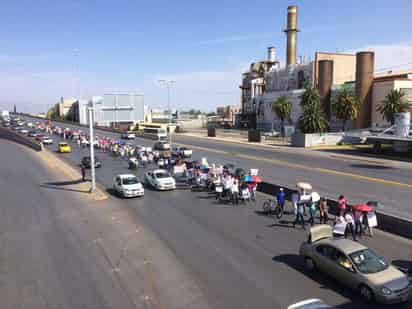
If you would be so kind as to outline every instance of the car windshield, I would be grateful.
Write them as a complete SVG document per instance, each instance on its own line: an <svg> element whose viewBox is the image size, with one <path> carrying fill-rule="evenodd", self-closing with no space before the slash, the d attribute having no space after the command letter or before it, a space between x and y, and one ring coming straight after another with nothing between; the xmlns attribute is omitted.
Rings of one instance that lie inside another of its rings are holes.
<svg viewBox="0 0 412 309"><path fill-rule="evenodd" d="M138 177L126 177L128 178L123 178L123 180L122 181L124 185L129 185L138 184L139 182L137 178Z"/></svg>
<svg viewBox="0 0 412 309"><path fill-rule="evenodd" d="M156 174L155 172L155 177L158 178L165 178L170 177L169 173L165 172L157 172Z"/></svg>
<svg viewBox="0 0 412 309"><path fill-rule="evenodd" d="M382 258L378 256L372 251L368 249L357 251L349 255L352 260L354 264L360 272L366 274L370 274L380 272L388 268L387 262Z"/></svg>

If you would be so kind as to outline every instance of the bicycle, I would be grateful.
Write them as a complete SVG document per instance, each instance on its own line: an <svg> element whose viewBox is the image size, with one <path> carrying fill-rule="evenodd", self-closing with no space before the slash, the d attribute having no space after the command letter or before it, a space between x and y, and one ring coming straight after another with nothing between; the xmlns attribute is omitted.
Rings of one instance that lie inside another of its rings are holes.
<svg viewBox="0 0 412 309"><path fill-rule="evenodd" d="M267 215L272 215L274 214L279 220L283 215L283 210L280 204L278 204L276 200L269 199L263 202L262 206L264 213L269 214Z"/></svg>

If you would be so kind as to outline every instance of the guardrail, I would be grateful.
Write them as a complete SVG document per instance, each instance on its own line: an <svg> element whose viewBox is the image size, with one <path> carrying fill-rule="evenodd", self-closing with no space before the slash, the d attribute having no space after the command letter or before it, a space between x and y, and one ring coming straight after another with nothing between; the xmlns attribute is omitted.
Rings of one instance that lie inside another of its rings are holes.
<svg viewBox="0 0 412 309"><path fill-rule="evenodd" d="M412 239L412 221L408 219L385 213L377 209L376 213L378 222L378 229L410 239ZM292 193L296 191L295 190L281 185L263 182L258 187L258 191L264 193L268 194L273 195L280 189L280 187L284 188L286 197L290 202ZM337 200L328 199L329 213L335 216L338 212L338 204ZM95 127L98 129L110 132L120 133L124 131L117 130L110 128L105 128ZM44 120L44 118L24 114L21 115ZM56 122L68 123L74 125L70 122L57 120Z"/></svg>
<svg viewBox="0 0 412 309"><path fill-rule="evenodd" d="M37 142L30 138L22 134L20 134L9 129L8 128L0 127L0 138L2 138L10 140L34 149L36 151L40 151L42 150L42 146Z"/></svg>

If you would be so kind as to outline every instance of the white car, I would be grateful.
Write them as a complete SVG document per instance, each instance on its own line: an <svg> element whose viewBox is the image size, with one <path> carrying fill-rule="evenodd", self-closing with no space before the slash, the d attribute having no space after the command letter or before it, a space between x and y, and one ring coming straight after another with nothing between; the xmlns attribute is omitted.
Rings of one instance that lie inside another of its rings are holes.
<svg viewBox="0 0 412 309"><path fill-rule="evenodd" d="M174 154L177 155L179 155L186 158L190 158L192 155L192 149L191 149L184 147L176 147L174 150Z"/></svg>
<svg viewBox="0 0 412 309"><path fill-rule="evenodd" d="M158 170L149 171L145 173L145 182L158 190L172 190L176 189L176 182L175 180L170 174L167 170L161 169L156 169Z"/></svg>
<svg viewBox="0 0 412 309"><path fill-rule="evenodd" d="M53 139L47 136L44 136L42 139L42 143L45 144L51 144L53 143Z"/></svg>
<svg viewBox="0 0 412 309"><path fill-rule="evenodd" d="M28 134L28 130L23 128L23 130L22 128L19 132L22 134Z"/></svg>
<svg viewBox="0 0 412 309"><path fill-rule="evenodd" d="M113 188L116 192L118 194L123 198L132 197L144 196L144 189L142 184L136 176L131 174L120 174L122 175L117 175L113 180Z"/></svg>
<svg viewBox="0 0 412 309"><path fill-rule="evenodd" d="M134 139L136 138L136 134L133 132L125 132L121 134L121 138L124 139Z"/></svg>
<svg viewBox="0 0 412 309"><path fill-rule="evenodd" d="M318 299L309 299L294 304L289 306L287 309L321 309L334 308L324 303L322 300Z"/></svg>

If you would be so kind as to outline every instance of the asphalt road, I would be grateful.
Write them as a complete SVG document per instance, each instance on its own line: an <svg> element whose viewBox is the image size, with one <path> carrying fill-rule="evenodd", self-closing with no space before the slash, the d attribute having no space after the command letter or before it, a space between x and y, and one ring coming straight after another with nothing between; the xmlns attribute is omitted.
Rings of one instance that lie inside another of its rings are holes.
<svg viewBox="0 0 412 309"><path fill-rule="evenodd" d="M259 215L261 196L256 204L251 203L246 206L238 207L219 204L206 193L193 193L183 188L170 192L155 192L147 189L144 199L117 200L121 204L136 209L137 217L163 241L194 277L213 308L285 308L290 304L308 298L320 298L339 308L377 308L377 305L366 306L358 297L356 292L350 291L321 274L309 275L303 268L303 262L297 254L300 243L306 239L306 234L300 229L293 229L289 223L292 218L289 214L284 221L277 222L265 216ZM374 249L390 261L397 260L407 261L411 259L411 243L380 232L376 237L363 239L362 242ZM104 166L97 170L97 181L109 189L112 184L112 178L119 173L129 173L126 160L114 159L109 154L98 153ZM82 156L88 154L87 149L80 149L74 146L72 154L62 155L71 164L78 164ZM137 175L141 178L145 170L138 170ZM408 308L411 304L406 304L395 308ZM57 146L50 146L54 151Z"/></svg>
<svg viewBox="0 0 412 309"><path fill-rule="evenodd" d="M136 207L143 207L144 200L135 200L132 208L116 200L95 201L87 197L77 180L68 180L57 168L51 169L47 167L28 149L0 138L0 300L2 309L84 309L137 309L158 309L210 308L196 281L174 254L158 237L141 224L136 213Z"/></svg>
<svg viewBox="0 0 412 309"><path fill-rule="evenodd" d="M265 181L287 186L294 187L297 181L307 181L313 184L315 190L331 198L337 198L340 194L344 195L350 203L359 203L377 199L384 207L383 212L411 219L410 202L412 198L412 165L407 163L380 163L373 159L336 158L332 155L319 155L313 152L297 150L292 148L287 150L271 149L247 145L207 140L179 135L174 135L174 140L178 143L192 147L197 157L207 157L209 162L230 163L246 168L258 168ZM119 138L118 134L97 130L97 134ZM136 139L135 142L152 146L153 142L142 139Z"/></svg>

